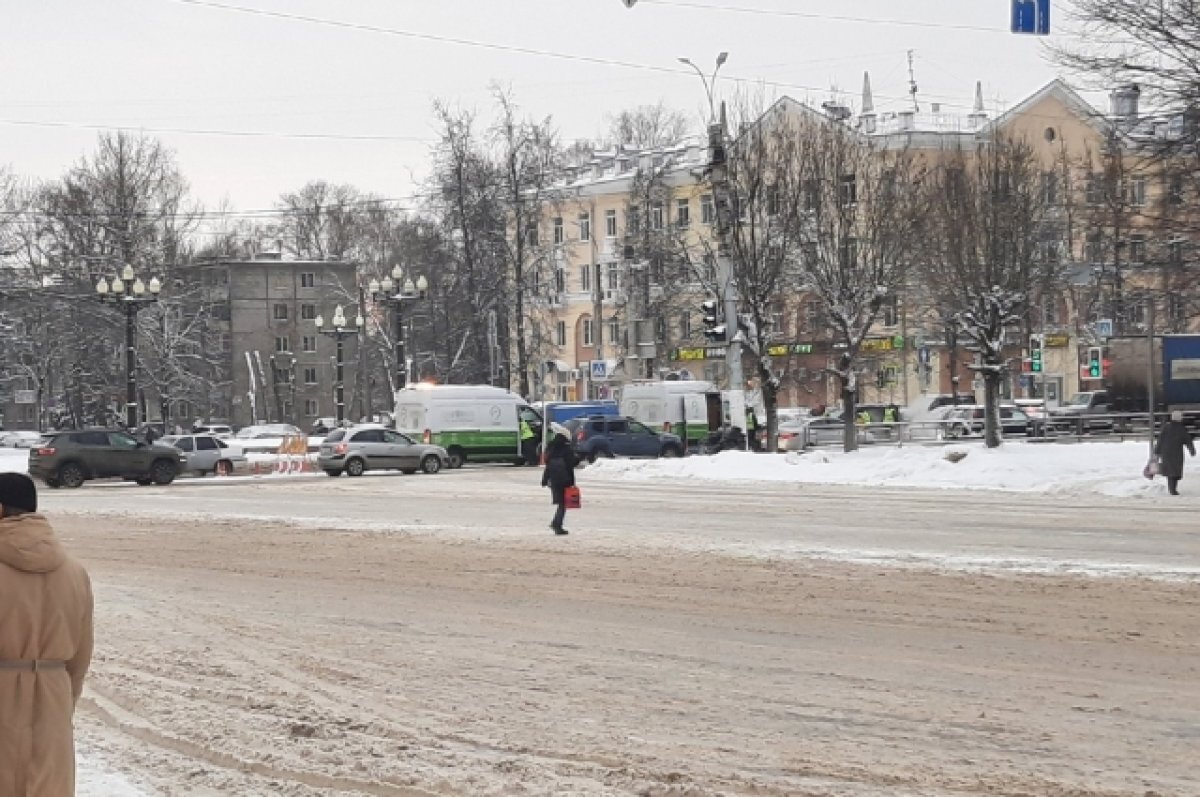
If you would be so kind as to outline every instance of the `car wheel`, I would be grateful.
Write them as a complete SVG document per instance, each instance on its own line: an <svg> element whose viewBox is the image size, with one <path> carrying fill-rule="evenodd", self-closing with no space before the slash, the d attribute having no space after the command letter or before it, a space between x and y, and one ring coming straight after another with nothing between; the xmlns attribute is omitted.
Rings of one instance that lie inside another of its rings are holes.
<svg viewBox="0 0 1200 797"><path fill-rule="evenodd" d="M327 469L323 472L325 472L327 476L335 478L341 476L341 470L335 470Z"/></svg>
<svg viewBox="0 0 1200 797"><path fill-rule="evenodd" d="M157 460L152 465L150 471L150 478L153 483L160 486L164 486L170 484L175 478L177 474L176 468L172 463L167 460Z"/></svg>
<svg viewBox="0 0 1200 797"><path fill-rule="evenodd" d="M437 455L426 455L421 461L421 468L424 473L432 475L438 473L441 469L441 462Z"/></svg>
<svg viewBox="0 0 1200 797"><path fill-rule="evenodd" d="M682 453L679 448L673 445L668 445L662 451L661 456L664 458L674 458L681 457Z"/></svg>
<svg viewBox="0 0 1200 797"><path fill-rule="evenodd" d="M227 460L218 461L214 470L214 476L230 476L233 472L233 467L231 462Z"/></svg>
<svg viewBox="0 0 1200 797"><path fill-rule="evenodd" d="M47 486L53 489L58 489L61 485L57 479L51 478L47 478L43 480Z"/></svg>
<svg viewBox="0 0 1200 797"><path fill-rule="evenodd" d="M455 446L448 449L449 465L450 469L460 469L465 463L467 458L465 452L460 448Z"/></svg>
<svg viewBox="0 0 1200 797"><path fill-rule="evenodd" d="M57 481L63 486L72 489L79 488L85 482L86 475L82 467L76 463L67 463L60 467L57 476Z"/></svg>
<svg viewBox="0 0 1200 797"><path fill-rule="evenodd" d="M348 460L345 465L345 471L348 476L353 477L359 477L366 471L365 462L361 459L356 457Z"/></svg>

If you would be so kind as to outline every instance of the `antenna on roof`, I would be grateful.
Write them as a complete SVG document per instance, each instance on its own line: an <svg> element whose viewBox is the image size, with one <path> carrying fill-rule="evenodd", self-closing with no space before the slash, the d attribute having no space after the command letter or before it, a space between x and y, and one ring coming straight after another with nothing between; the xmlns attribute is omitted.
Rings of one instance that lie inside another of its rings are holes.
<svg viewBox="0 0 1200 797"><path fill-rule="evenodd" d="M915 78L914 59L914 55L915 51L910 49L907 53L909 77L909 92L912 98L914 112L919 112L919 105L917 100L918 86Z"/></svg>

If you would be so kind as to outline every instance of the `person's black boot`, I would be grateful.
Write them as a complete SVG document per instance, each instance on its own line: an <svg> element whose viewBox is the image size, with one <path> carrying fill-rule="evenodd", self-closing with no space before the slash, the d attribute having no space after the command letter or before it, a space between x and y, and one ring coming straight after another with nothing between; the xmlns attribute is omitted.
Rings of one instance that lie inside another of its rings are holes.
<svg viewBox="0 0 1200 797"><path fill-rule="evenodd" d="M554 531L556 535L565 535L569 533L568 530L562 527L554 527Z"/></svg>

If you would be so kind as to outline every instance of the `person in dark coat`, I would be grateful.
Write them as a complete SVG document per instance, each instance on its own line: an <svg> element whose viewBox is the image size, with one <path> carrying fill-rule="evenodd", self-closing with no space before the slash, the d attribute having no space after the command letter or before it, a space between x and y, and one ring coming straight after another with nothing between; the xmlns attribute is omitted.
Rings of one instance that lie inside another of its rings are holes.
<svg viewBox="0 0 1200 797"><path fill-rule="evenodd" d="M564 495L566 488L575 485L575 468L577 460L567 437L557 432L550 442L547 450L546 463L542 479L542 486L549 487L551 491L552 503L556 505L556 510L550 526L558 536L569 533L563 526L566 508Z"/></svg>
<svg viewBox="0 0 1200 797"><path fill-rule="evenodd" d="M1170 495L1178 495L1178 483L1182 477L1184 460L1183 451L1186 446L1191 456L1195 457L1195 449L1191 435L1182 421L1182 413L1177 411L1172 413L1171 420L1163 426L1154 450L1160 461L1159 473L1167 478L1168 487Z"/></svg>

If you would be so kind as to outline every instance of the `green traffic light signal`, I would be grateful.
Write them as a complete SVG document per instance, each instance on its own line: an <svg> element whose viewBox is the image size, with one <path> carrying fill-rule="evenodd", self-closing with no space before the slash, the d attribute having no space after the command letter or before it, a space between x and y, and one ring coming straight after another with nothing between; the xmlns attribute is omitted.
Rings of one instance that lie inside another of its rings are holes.
<svg viewBox="0 0 1200 797"><path fill-rule="evenodd" d="M1102 376L1101 369L1101 362L1094 360L1089 363L1089 375L1093 378L1098 378Z"/></svg>

